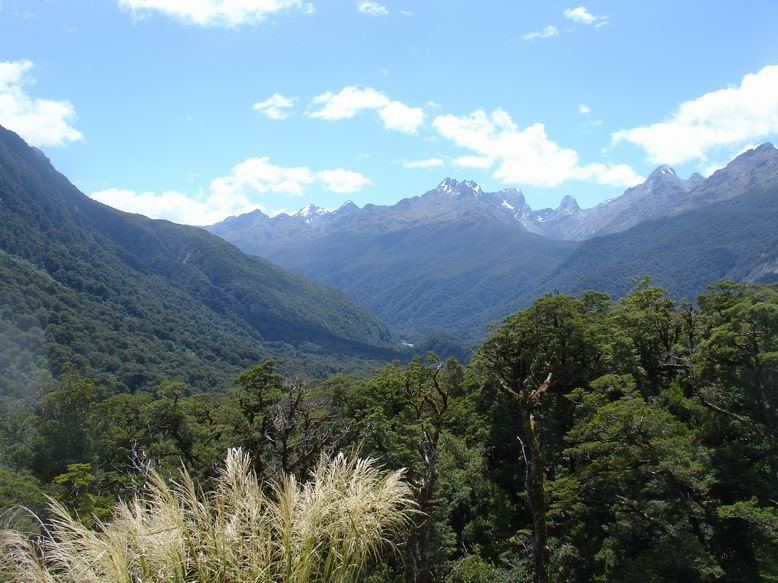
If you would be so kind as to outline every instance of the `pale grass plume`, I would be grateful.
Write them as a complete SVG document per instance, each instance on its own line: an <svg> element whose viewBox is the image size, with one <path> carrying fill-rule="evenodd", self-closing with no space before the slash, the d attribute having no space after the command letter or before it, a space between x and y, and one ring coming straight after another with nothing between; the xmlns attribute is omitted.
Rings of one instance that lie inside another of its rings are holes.
<svg viewBox="0 0 778 583"><path fill-rule="evenodd" d="M47 534L36 541L12 530L0 534L0 579L10 575L12 581L31 583L96 583L101 582L154 583L226 583L280 581L287 583L329 582L346 583L357 581L365 568L406 531L415 510L410 486L402 480L402 472L383 471L371 460L349 460L340 454L332 459L322 458L305 484L288 477L270 485L260 484L252 470L249 456L239 450L229 450L224 468L210 493L201 492L184 470L179 481L169 485L153 471L144 492L131 501L116 506L112 520L89 529L52 500Z"/></svg>

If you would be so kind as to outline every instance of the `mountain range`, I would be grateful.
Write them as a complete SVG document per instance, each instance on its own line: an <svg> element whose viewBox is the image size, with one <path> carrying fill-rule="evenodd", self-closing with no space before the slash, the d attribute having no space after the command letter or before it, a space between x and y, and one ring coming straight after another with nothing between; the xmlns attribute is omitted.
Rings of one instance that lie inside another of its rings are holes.
<svg viewBox="0 0 778 583"><path fill-rule="evenodd" d="M390 206L345 204L334 212L311 205L294 214L270 217L256 210L203 229L121 212L88 198L56 171L44 155L10 131L0 128L0 395L23 396L43 386L69 363L91 372L118 390L141 391L173 378L201 388L227 385L238 371L266 357L279 357L284 372L312 375L367 368L408 354L402 343L464 355L462 348L482 338L488 324L526 305L542 294L596 289L617 296L629 290L635 277L651 275L679 298L693 298L709 284L723 278L765 282L778 280L778 151L769 143L745 152L706 179L695 174L684 181L670 167L660 166L641 184L592 209L583 209L569 196L555 209L532 210L521 191L512 187L489 193L472 181L443 180L435 189Z"/></svg>
<svg viewBox="0 0 778 583"><path fill-rule="evenodd" d="M632 278L650 274L678 297L692 298L719 278L770 280L778 270L775 257L778 193L778 150L768 142L742 154L706 179L696 173L684 180L669 166L659 166L643 183L595 207L584 210L568 195L556 209L531 210L522 192L514 187L488 193L473 181L446 178L435 189L389 206L367 205L361 208L349 201L333 212L310 204L298 212L271 217L257 210L206 228L248 252L262 257L346 292L407 337L417 339L441 329L466 337L481 337L486 325L550 291L579 291L592 288L618 295L630 288Z"/></svg>
<svg viewBox="0 0 778 583"><path fill-rule="evenodd" d="M139 390L173 378L205 389L230 383L235 373L268 356L280 357L288 371L299 370L309 374L325 374L395 357L401 345L386 326L345 294L290 273L262 258L248 256L226 241L203 230L121 212L90 199L54 169L42 152L29 146L14 133L0 127L0 395L26 395L69 364L92 371L116 385L118 390Z"/></svg>

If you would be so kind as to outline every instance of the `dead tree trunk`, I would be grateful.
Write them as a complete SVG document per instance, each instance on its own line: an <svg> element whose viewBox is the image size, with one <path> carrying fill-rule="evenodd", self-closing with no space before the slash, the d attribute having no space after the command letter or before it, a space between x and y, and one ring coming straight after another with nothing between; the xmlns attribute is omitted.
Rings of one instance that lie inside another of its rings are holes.
<svg viewBox="0 0 778 583"><path fill-rule="evenodd" d="M519 404L521 418L520 439L525 465L525 487L528 507L532 520L533 528L531 546L533 569L533 583L547 583L549 559L547 517L546 483L545 468L534 416L535 410L541 398L551 384L552 375L550 371L545 381L538 385L531 372L520 386L513 386L501 380L500 389Z"/></svg>
<svg viewBox="0 0 778 583"><path fill-rule="evenodd" d="M405 582L410 583L432 583L438 579L434 566L432 542L434 499L438 478L438 445L443 426L449 398L448 389L441 384L440 375L442 368L440 364L430 369L417 362L411 365L405 380L404 395L407 403L414 411L421 434L421 439L418 446L423 463L423 471L419 479L412 482L416 490L417 502L421 511L407 547L405 565Z"/></svg>

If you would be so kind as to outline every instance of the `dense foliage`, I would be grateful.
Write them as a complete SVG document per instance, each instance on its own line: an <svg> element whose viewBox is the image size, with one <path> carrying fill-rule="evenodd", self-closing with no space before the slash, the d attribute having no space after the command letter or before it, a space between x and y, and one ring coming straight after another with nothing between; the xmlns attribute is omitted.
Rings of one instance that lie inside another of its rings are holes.
<svg viewBox="0 0 778 583"><path fill-rule="evenodd" d="M119 212L89 199L55 171L41 153L28 147L18 136L0 127L0 396L30 394L68 361L97 372L105 382L115 382L120 391L154 386L164 379L179 378L199 387L223 386L236 372L273 353L287 369L321 375L339 370L366 369L393 356L398 345L384 325L344 295L287 272L262 259L246 256L234 247L200 229Z"/></svg>
<svg viewBox="0 0 778 583"><path fill-rule="evenodd" d="M695 306L675 303L666 291L644 280L619 301L600 293L547 295L504 321L480 347L468 366L431 357L388 366L365 381L339 374L314 382L281 376L272 361L262 362L237 375L231 389L203 392L181 382L167 382L126 394L71 366L35 405L7 399L3 405L0 482L3 507L22 502L43 513L42 494L52 495L87 523L105 516L115 501L138 491L151 469L168 478L176 475L182 462L198 484L209 487L228 448L238 446L250 453L260 480L272 480L283 474L307 477L322 452L376 457L388 469L405 468L419 513L397 552L387 552L370 570L369 581L529 581L579 582L714 581L743 582L778 580L778 418L778 287L722 283L701 296ZM533 555L540 523L547 529L541 562ZM525 391L525 400L513 398L508 390ZM531 461L541 469L534 476L527 472Z"/></svg>

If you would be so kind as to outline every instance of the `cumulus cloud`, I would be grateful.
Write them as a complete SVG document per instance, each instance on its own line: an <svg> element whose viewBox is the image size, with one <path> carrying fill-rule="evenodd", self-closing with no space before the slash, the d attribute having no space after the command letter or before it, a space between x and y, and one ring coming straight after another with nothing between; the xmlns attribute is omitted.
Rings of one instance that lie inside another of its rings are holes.
<svg viewBox="0 0 778 583"><path fill-rule="evenodd" d="M354 86L347 86L338 93L326 92L313 98L312 104L322 108L310 113L310 117L331 120L350 119L362 110L376 110L386 106L390 101L385 95L372 88L361 89Z"/></svg>
<svg viewBox="0 0 778 583"><path fill-rule="evenodd" d="M488 166L495 165L494 177L504 182L550 187L556 186L568 180L575 179L610 185L631 186L641 182L642 178L626 165L610 166L599 164L580 165L577 151L561 147L549 138L543 124L536 123L522 130L515 124L508 113L499 108L488 114L481 108L466 116L444 115L435 118L433 124L438 133L455 144L474 152L476 156L462 161Z"/></svg>
<svg viewBox="0 0 778 583"><path fill-rule="evenodd" d="M110 206L128 212L135 213L158 219L164 219L183 224L204 225L216 223L228 216L252 211L258 208L264 210L261 205L251 204L248 200L242 201L246 204L235 204L234 200L222 200L212 195L197 197L174 191L167 191L159 193L149 192L138 192L131 190L111 188L91 193L91 198Z"/></svg>
<svg viewBox="0 0 778 583"><path fill-rule="evenodd" d="M666 121L617 132L612 135L613 145L626 141L639 146L645 150L650 160L655 163L677 164L693 160L706 160L708 152L713 148L725 146L739 146L749 141L760 140L778 132L778 65L765 66L757 73L745 75L739 86L713 91L681 104Z"/></svg>
<svg viewBox="0 0 778 583"><path fill-rule="evenodd" d="M316 109L308 114L310 117L328 120L350 119L362 111L377 111L384 125L388 129L410 134L416 133L424 121L424 112L422 108L409 106L399 101L393 101L381 92L369 87L362 89L355 86L347 86L337 93L327 92L313 98L311 103Z"/></svg>
<svg viewBox="0 0 778 583"><path fill-rule="evenodd" d="M155 192L138 192L126 189L112 188L90 194L93 199L124 211L142 214L152 218L165 219L184 224L207 225L220 221L228 216L240 214L256 209L266 210L256 201L257 196L269 193L297 196L303 195L305 188L319 183L327 190L339 193L354 192L369 184L370 180L361 174L340 168L316 173L305 167L285 167L274 164L266 157L253 157L235 165L229 175L212 179L207 192L190 195L176 191Z"/></svg>
<svg viewBox="0 0 778 583"><path fill-rule="evenodd" d="M379 109L379 115L387 129L398 131L405 133L412 134L416 133L419 127L423 124L424 114L421 108L408 106L398 101L393 101Z"/></svg>
<svg viewBox="0 0 778 583"><path fill-rule="evenodd" d="M318 179L322 181L328 190L338 193L352 193L357 191L370 184L371 182L367 177L357 172L347 170L339 168L321 171L317 175Z"/></svg>
<svg viewBox="0 0 778 583"><path fill-rule="evenodd" d="M262 102L254 103L253 110L261 112L266 117L275 120L283 120L289 118L292 112L290 111L294 106L296 102L296 98L286 97L279 93L275 93L270 97Z"/></svg>
<svg viewBox="0 0 778 583"><path fill-rule="evenodd" d="M306 167L283 167L271 163L268 157L257 158L252 157L234 166L231 175L214 179L211 183L211 192L218 197L222 198L245 197L249 192L262 193L273 193L299 196L303 195L303 187L312 184L315 179L313 173Z"/></svg>
<svg viewBox="0 0 778 583"><path fill-rule="evenodd" d="M596 16L590 13L587 8L583 6L570 9L566 9L563 13L564 17L574 22L589 25L593 25L598 28L604 26L608 23L608 16Z"/></svg>
<svg viewBox="0 0 778 583"><path fill-rule="evenodd" d="M591 108L585 104L579 104L578 109L579 113L583 115L587 115L591 113Z"/></svg>
<svg viewBox="0 0 778 583"><path fill-rule="evenodd" d="M32 98L27 92L26 87L32 83L29 73L33 66L32 61L22 61L0 62L0 124L20 134L26 141L35 146L61 146L69 142L83 140L83 135L71 125L76 118L75 109L69 101Z"/></svg>
<svg viewBox="0 0 778 583"><path fill-rule="evenodd" d="M207 26L235 27L242 25L255 25L265 20L271 15L282 12L295 10L310 14L315 11L313 4L299 0L119 0L120 7L131 12L135 17L142 17L154 11L173 17L186 23Z"/></svg>
<svg viewBox="0 0 778 583"><path fill-rule="evenodd" d="M388 9L383 5L378 2L371 0L363 0L357 3L357 8L359 12L373 16L385 16L389 14Z"/></svg>
<svg viewBox="0 0 778 583"><path fill-rule="evenodd" d="M536 31L523 35L522 39L531 41L539 39L547 38L551 37L558 36L559 32L558 28L553 25L549 25L540 31Z"/></svg>
<svg viewBox="0 0 778 583"><path fill-rule="evenodd" d="M407 161L402 163L402 167L413 169L425 169L429 168L442 167L446 165L443 159L437 158L430 158L424 159L411 161Z"/></svg>

